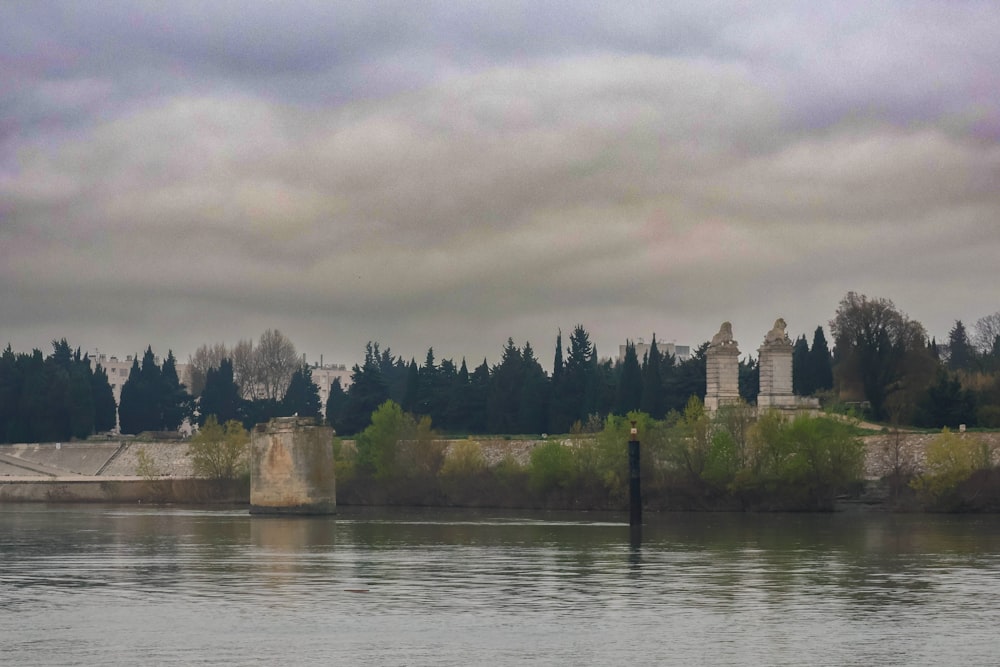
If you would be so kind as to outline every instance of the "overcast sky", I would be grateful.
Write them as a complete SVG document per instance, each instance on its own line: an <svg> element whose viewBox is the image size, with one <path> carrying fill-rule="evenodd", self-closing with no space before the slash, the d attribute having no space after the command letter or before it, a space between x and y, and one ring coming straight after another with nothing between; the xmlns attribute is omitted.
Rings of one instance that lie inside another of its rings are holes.
<svg viewBox="0 0 1000 667"><path fill-rule="evenodd" d="M0 2L0 342L22 352L65 336L72 345L117 355L172 349L183 362L201 343L234 343L278 327L312 360L356 364L369 339L421 361L430 345L438 358L495 363L507 338L530 343L550 368L556 333L583 323L605 357L629 337L698 345L729 319L742 351L754 353L777 316L785 318L792 338L827 323L848 290L891 299L940 341L958 318L968 324L1000 309L1000 13L994 2L599 2L148 2Z"/></svg>

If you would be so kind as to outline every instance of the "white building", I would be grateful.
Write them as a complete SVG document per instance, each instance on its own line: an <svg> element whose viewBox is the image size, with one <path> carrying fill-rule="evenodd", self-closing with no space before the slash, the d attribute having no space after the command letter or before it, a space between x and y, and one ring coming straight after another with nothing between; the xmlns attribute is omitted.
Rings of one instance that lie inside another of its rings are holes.
<svg viewBox="0 0 1000 667"><path fill-rule="evenodd" d="M328 400L330 388L334 381L339 378L341 386L345 391L350 386L351 382L351 372L345 365L321 364L315 364L309 367L311 374L313 383L318 387L320 400L321 412L325 417L326 402Z"/></svg>
<svg viewBox="0 0 1000 667"><path fill-rule="evenodd" d="M676 362L679 363L689 360L691 355L690 346L686 345L677 345L672 342L663 342L657 341L657 347L662 356L668 353L676 358ZM644 342L642 338L638 338L638 342L634 343L638 360L641 366L644 358L648 355L651 345ZM626 351L626 345L620 345L618 361L623 362Z"/></svg>
<svg viewBox="0 0 1000 667"><path fill-rule="evenodd" d="M93 351L89 356L92 371L96 369L96 365L100 364L107 375L114 397L116 404L120 404L121 388L128 379L134 360L138 358L141 366L141 357L136 357L129 355L122 358ZM175 366L179 381L190 391L191 378L190 373L190 364L177 362ZM155 360L157 365L162 367L163 359L156 355Z"/></svg>

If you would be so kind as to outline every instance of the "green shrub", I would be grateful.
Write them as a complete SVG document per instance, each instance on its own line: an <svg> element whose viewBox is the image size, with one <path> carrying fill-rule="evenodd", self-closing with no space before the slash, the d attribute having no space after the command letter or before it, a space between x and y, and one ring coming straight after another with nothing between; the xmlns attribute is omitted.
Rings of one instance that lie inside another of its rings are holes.
<svg viewBox="0 0 1000 667"><path fill-rule="evenodd" d="M192 457L192 465L196 475L216 479L234 479L247 475L249 471L249 452L250 434L239 421L231 420L223 426L219 425L214 415L210 415L198 432L192 437L187 454Z"/></svg>
<svg viewBox="0 0 1000 667"><path fill-rule="evenodd" d="M993 465L993 448L984 440L969 434L961 436L945 428L926 447L925 471L911 483L914 489L924 494L926 499L932 504L947 504L951 495L977 471L990 469Z"/></svg>
<svg viewBox="0 0 1000 667"><path fill-rule="evenodd" d="M530 455L530 464L528 469L530 484L536 491L544 493L552 490L568 488L576 479L576 464L573 451L569 448L556 441L548 441L534 448Z"/></svg>
<svg viewBox="0 0 1000 667"><path fill-rule="evenodd" d="M487 466L480 443L469 440L461 440L454 443L445 457L441 470L441 475L454 477L463 476L474 476L483 472Z"/></svg>

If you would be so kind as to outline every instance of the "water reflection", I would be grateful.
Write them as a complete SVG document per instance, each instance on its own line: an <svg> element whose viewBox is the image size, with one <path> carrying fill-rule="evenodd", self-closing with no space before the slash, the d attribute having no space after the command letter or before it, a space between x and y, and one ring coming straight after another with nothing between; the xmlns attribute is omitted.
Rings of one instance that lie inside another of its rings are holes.
<svg viewBox="0 0 1000 667"><path fill-rule="evenodd" d="M1000 517L853 515L648 515L641 530L630 529L625 515L349 509L334 517L250 517L246 512L161 508L0 505L0 634L13 638L10 664L49 664L71 654L89 656L88 664L133 664L135 644L166 661L186 662L199 649L214 662L289 662L276 638L298 636L296 662L321 662L332 650L358 664L469 664L469 651L489 662L607 663L627 659L636 664L798 664L821 649L826 664L929 663L952 651L977 664L992 655L992 629L1000 620ZM121 650L98 643L110 633L135 639ZM149 633L150 623L181 639L171 644Z"/></svg>

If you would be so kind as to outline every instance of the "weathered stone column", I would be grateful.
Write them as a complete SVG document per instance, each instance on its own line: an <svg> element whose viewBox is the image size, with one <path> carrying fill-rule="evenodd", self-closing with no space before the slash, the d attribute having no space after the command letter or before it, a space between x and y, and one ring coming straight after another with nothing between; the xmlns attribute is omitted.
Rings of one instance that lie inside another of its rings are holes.
<svg viewBox="0 0 1000 667"><path fill-rule="evenodd" d="M706 352L706 385L705 408L710 411L715 411L722 405L739 402L739 351L737 342L733 339L732 328L730 322L723 322L719 332L713 338Z"/></svg>
<svg viewBox="0 0 1000 667"><path fill-rule="evenodd" d="M333 428L317 425L312 418L287 417L273 419L266 424L257 424L251 435L251 475L250 514L333 514L336 508L335 479L332 442Z"/></svg>
<svg viewBox="0 0 1000 667"><path fill-rule="evenodd" d="M758 408L794 408L796 404L793 388L793 345L786 333L786 322L779 317L772 329L765 336L764 342L759 349L759 380Z"/></svg>

